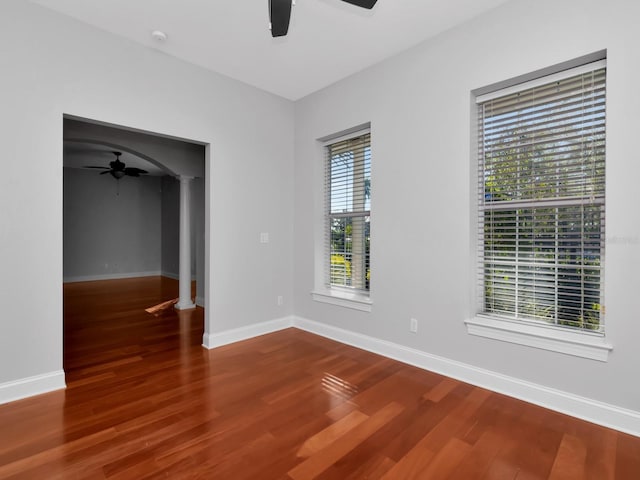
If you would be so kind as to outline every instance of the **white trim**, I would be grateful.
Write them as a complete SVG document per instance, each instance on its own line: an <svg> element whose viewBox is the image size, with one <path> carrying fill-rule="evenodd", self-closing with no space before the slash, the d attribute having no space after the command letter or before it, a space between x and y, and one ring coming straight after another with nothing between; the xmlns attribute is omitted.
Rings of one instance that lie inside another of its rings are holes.
<svg viewBox="0 0 640 480"><path fill-rule="evenodd" d="M177 280L179 280L179 274L171 272L165 271L164 270L161 272L161 276ZM194 274L192 274L191 279L192 281L197 280L196 275Z"/></svg>
<svg viewBox="0 0 640 480"><path fill-rule="evenodd" d="M607 58L607 50L604 49L563 62L549 66L521 75L487 85L477 88L472 91L473 97L478 96L504 89L517 84L521 84L534 79L543 77L584 65Z"/></svg>
<svg viewBox="0 0 640 480"><path fill-rule="evenodd" d="M313 300L321 302L366 312L371 312L372 308L372 302L369 296L361 294L343 291L339 289L326 289L324 290L315 290L311 293Z"/></svg>
<svg viewBox="0 0 640 480"><path fill-rule="evenodd" d="M294 317L294 327L344 343L462 381L578 418L636 436L640 436L640 412L627 409L504 375L400 345L299 317Z"/></svg>
<svg viewBox="0 0 640 480"><path fill-rule="evenodd" d="M176 273L162 270L161 275L164 277L170 278L175 280L179 280L179 275Z"/></svg>
<svg viewBox="0 0 640 480"><path fill-rule="evenodd" d="M293 326L293 317L289 316L282 318L255 324L215 333L209 333L205 332L203 336L203 346L208 349L211 349L266 334L285 329Z"/></svg>
<svg viewBox="0 0 640 480"><path fill-rule="evenodd" d="M193 302L191 298L190 298L186 301L181 303L180 301L175 304L174 307L175 309L180 311L187 310L191 310L196 308L196 304Z"/></svg>
<svg viewBox="0 0 640 480"><path fill-rule="evenodd" d="M640 437L640 412L631 410L501 374L397 344L300 317L292 316L214 334L204 335L203 344L206 348L213 348L291 327L298 328L315 334L430 371L437 373L556 411L600 425Z"/></svg>
<svg viewBox="0 0 640 480"><path fill-rule="evenodd" d="M332 134L316 139L321 143L323 147L359 136L364 135L371 132L371 123L367 121L367 123Z"/></svg>
<svg viewBox="0 0 640 480"><path fill-rule="evenodd" d="M179 279L178 274L165 271L148 271L144 272L114 273L109 274L89 275L85 276L63 277L63 283L68 283L92 281L109 280L123 279L156 276L161 276L177 280ZM197 280L195 275L192 275L192 281Z"/></svg>
<svg viewBox="0 0 640 480"><path fill-rule="evenodd" d="M195 301L195 303L196 305L201 307L204 308L204 297L198 296L196 296Z"/></svg>
<svg viewBox="0 0 640 480"><path fill-rule="evenodd" d="M141 277L158 276L164 276L164 273L160 271L148 271L144 272L115 273L106 274L92 275L83 276L63 277L63 283L83 282L90 281L109 280L133 278Z"/></svg>
<svg viewBox="0 0 640 480"><path fill-rule="evenodd" d="M60 370L44 374L37 375L7 382L0 384L0 404L2 404L45 393L66 388L64 371Z"/></svg>
<svg viewBox="0 0 640 480"><path fill-rule="evenodd" d="M606 58L598 61L593 62L545 76L497 90L484 94L476 96L475 103L480 104L493 99L505 96L528 89L533 88L574 76L605 68L606 68Z"/></svg>
<svg viewBox="0 0 640 480"><path fill-rule="evenodd" d="M508 321L500 319L481 316L477 316L465 321L469 334L537 348L600 361L607 362L609 353L613 348L612 344L607 343L603 335L587 332L583 332L551 326Z"/></svg>

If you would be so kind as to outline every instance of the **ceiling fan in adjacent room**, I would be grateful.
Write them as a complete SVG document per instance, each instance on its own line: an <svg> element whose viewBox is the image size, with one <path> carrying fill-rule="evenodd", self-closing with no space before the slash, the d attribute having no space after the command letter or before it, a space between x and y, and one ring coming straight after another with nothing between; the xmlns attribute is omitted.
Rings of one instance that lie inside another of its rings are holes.
<svg viewBox="0 0 640 480"><path fill-rule="evenodd" d="M292 4L295 4L295 0L269 0L270 27L273 38L287 35L290 20ZM368 9L372 9L378 0L341 0L344 2L364 8Z"/></svg>
<svg viewBox="0 0 640 480"><path fill-rule="evenodd" d="M118 180L125 176L139 177L142 174L147 174L147 171L136 167L128 167L120 160L121 152L115 151L113 153L116 157L116 159L110 162L109 167L95 166L87 166L84 168L100 169L105 170L99 175L111 174L114 179Z"/></svg>

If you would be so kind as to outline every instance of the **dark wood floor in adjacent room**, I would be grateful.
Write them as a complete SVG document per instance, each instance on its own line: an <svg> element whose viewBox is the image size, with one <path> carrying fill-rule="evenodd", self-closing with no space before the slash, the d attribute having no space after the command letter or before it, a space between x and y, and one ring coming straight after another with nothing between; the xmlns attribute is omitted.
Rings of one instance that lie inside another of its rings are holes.
<svg viewBox="0 0 640 480"><path fill-rule="evenodd" d="M627 479L640 480L640 439L603 428L294 329L290 329L209 351L202 347L203 310L176 313L168 302L178 294L175 280L152 278L65 284L65 366L67 389L0 406L0 479L144 479L148 478L255 479L530 479Z"/></svg>

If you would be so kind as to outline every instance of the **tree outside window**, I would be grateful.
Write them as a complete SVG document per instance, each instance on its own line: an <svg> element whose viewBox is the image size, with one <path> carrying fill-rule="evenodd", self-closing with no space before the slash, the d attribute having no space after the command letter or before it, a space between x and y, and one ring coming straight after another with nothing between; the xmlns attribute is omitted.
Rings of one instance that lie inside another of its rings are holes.
<svg viewBox="0 0 640 480"><path fill-rule="evenodd" d="M598 68L567 75L555 81L520 90L511 88L505 95L493 94L490 99L478 101L479 189L479 241L481 298L480 313L517 320L542 322L581 329L603 331L602 284L604 266L605 146L605 68Z"/></svg>
<svg viewBox="0 0 640 480"><path fill-rule="evenodd" d="M370 133L351 138L327 145L327 205L328 241L329 285L363 291L368 291L371 277L370 256L370 237L371 163Z"/></svg>

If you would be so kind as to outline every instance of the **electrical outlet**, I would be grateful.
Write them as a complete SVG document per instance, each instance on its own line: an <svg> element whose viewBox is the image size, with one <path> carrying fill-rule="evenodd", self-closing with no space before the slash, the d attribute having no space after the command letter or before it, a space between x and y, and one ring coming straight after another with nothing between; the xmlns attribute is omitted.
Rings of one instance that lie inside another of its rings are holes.
<svg viewBox="0 0 640 480"><path fill-rule="evenodd" d="M269 233L267 232L264 232L260 233L260 243L267 244L265 243L269 243Z"/></svg>
<svg viewBox="0 0 640 480"><path fill-rule="evenodd" d="M283 304L283 296L278 296L277 299L277 304L278 306L282 306Z"/></svg>
<svg viewBox="0 0 640 480"><path fill-rule="evenodd" d="M417 319L413 318L411 318L410 321L410 331L413 333L417 333L418 327L418 323Z"/></svg>

